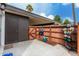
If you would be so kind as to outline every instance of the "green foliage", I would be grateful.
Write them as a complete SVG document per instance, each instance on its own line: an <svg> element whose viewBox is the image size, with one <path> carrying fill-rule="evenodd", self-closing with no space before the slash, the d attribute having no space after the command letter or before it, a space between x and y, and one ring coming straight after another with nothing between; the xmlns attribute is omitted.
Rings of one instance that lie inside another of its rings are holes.
<svg viewBox="0 0 79 59"><path fill-rule="evenodd" d="M32 5L28 4L26 7L26 9L30 12L34 11L33 10L33 9Z"/></svg>
<svg viewBox="0 0 79 59"><path fill-rule="evenodd" d="M67 19L65 19L63 23L64 25L71 24L71 22Z"/></svg>
<svg viewBox="0 0 79 59"><path fill-rule="evenodd" d="M58 23L62 24L62 21L60 16L58 15L56 15L54 19L54 21L58 22Z"/></svg>

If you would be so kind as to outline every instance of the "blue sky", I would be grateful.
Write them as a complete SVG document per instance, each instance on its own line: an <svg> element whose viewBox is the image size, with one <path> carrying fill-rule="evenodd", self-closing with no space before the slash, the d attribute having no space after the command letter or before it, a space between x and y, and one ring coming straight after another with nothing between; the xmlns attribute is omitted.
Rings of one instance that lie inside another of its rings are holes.
<svg viewBox="0 0 79 59"><path fill-rule="evenodd" d="M65 19L69 19L72 23L73 22L72 11L72 5L71 4L63 3L31 3L31 6L32 4L34 11L33 9L33 13L35 13L48 18L53 19L55 15L57 15L61 16L63 22ZM25 4L21 3L11 3L9 4L14 6L25 10L27 5L29 4L25 3L27 4L23 3ZM75 4L75 5L76 19L78 23L79 21L79 4Z"/></svg>

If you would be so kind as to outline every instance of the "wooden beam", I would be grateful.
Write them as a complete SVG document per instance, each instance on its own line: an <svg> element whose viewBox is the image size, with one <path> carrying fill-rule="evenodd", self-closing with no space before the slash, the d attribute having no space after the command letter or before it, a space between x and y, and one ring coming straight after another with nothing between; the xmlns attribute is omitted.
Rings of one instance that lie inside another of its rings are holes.
<svg viewBox="0 0 79 59"><path fill-rule="evenodd" d="M51 25L50 24L51 28L64 28L68 26L58 25ZM49 28L49 26L30 26L28 27L35 28L33 27L42 28ZM77 25L72 25L74 26L70 26L73 27L77 27Z"/></svg>

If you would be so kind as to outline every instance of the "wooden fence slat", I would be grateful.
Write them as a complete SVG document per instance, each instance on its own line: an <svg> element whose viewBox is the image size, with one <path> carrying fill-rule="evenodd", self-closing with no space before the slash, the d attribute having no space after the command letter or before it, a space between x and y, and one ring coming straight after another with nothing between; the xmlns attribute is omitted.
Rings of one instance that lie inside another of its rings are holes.
<svg viewBox="0 0 79 59"><path fill-rule="evenodd" d="M36 40L37 38L37 28L35 26L35 30Z"/></svg>
<svg viewBox="0 0 79 59"><path fill-rule="evenodd" d="M51 40L51 25L50 28L48 29L50 29L49 34L50 38L49 36L49 40Z"/></svg>
<svg viewBox="0 0 79 59"><path fill-rule="evenodd" d="M77 32L77 53L79 56L79 25L78 23Z"/></svg>

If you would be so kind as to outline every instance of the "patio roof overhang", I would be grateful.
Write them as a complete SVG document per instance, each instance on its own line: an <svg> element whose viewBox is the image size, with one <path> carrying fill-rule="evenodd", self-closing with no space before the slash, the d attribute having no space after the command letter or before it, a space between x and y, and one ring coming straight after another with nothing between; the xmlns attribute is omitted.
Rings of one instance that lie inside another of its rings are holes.
<svg viewBox="0 0 79 59"><path fill-rule="evenodd" d="M32 13L29 12L15 7L10 5L6 4L5 12L15 14L21 16L23 16L30 19L29 20L30 25L34 25L47 24L56 24L58 23L54 21L45 17Z"/></svg>

